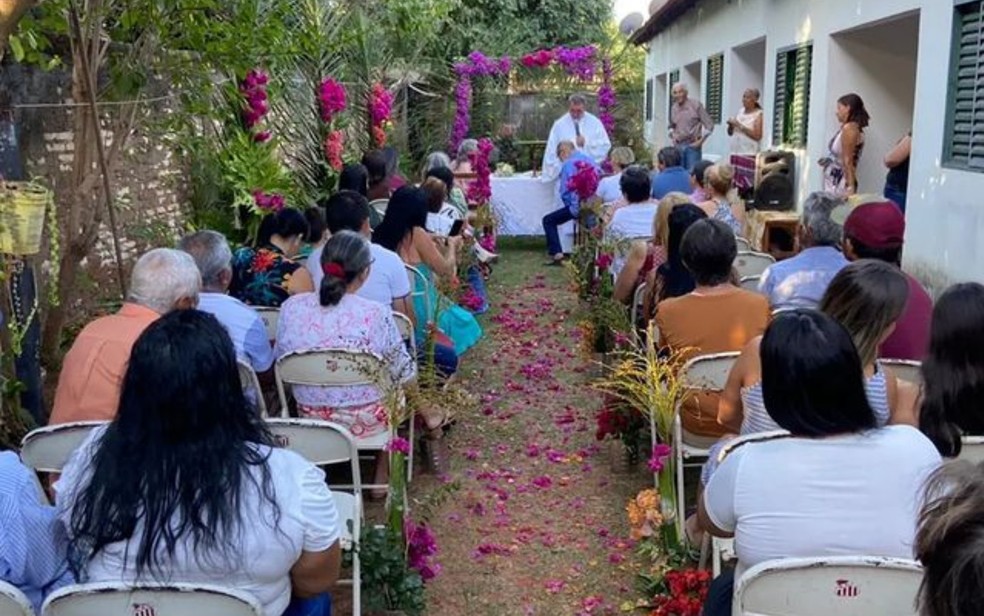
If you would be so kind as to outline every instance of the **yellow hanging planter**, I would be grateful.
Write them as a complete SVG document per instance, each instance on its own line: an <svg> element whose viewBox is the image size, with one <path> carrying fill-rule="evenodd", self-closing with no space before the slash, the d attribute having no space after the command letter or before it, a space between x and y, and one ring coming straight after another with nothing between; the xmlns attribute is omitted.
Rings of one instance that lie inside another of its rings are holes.
<svg viewBox="0 0 984 616"><path fill-rule="evenodd" d="M0 182L0 253L19 255L32 255L40 252L41 242L45 221L45 210L52 202L52 192L37 182L9 182Z"/></svg>

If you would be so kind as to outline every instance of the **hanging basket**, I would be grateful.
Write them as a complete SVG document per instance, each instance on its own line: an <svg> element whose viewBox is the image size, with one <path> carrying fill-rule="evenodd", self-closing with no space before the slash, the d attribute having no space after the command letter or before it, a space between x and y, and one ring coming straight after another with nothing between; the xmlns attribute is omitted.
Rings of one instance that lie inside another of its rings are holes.
<svg viewBox="0 0 984 616"><path fill-rule="evenodd" d="M36 182L0 182L0 253L19 255L32 255L40 252L41 240L45 222L45 212L52 200L52 192Z"/></svg>

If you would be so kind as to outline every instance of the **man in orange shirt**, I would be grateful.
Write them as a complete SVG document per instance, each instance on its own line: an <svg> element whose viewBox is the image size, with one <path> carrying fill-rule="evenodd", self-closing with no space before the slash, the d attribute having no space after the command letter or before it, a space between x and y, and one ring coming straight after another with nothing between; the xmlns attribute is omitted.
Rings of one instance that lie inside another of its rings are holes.
<svg viewBox="0 0 984 616"><path fill-rule="evenodd" d="M196 308L201 284L200 274L192 257L183 251L161 248L149 251L138 260L132 272L128 297L118 313L97 319L86 326L78 336L66 356L61 371L49 424L55 424L86 420L112 420L116 415L122 381L133 345L144 329L161 315L175 309Z"/></svg>

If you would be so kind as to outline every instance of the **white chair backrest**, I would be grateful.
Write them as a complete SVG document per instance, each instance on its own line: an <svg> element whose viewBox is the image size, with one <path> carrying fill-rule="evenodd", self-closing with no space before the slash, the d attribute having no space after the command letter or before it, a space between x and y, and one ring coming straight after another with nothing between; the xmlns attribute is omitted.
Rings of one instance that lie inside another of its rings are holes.
<svg viewBox="0 0 984 616"><path fill-rule="evenodd" d="M875 615L918 616L915 601L922 578L922 571L918 563L909 560L868 556L846 556L840 557L791 558L763 562L746 571L736 585L733 602L733 616L871 616Z"/></svg>
<svg viewBox="0 0 984 616"><path fill-rule="evenodd" d="M296 418L268 418L267 424L274 436L277 445L297 453L313 464L320 466L351 462L355 479L359 479L358 451L351 433L343 426L325 420ZM361 480L357 481L352 481L361 485Z"/></svg>
<svg viewBox="0 0 984 616"><path fill-rule="evenodd" d="M411 279L411 298L421 297L424 308L424 315L416 315L418 319L423 319L425 323L433 322L435 318L431 304L429 289L431 284L427 277L417 268L410 265L405 265L406 269Z"/></svg>
<svg viewBox="0 0 984 616"><path fill-rule="evenodd" d="M268 337L271 341L276 339L279 317L280 308L266 307L254 307L262 320L266 329Z"/></svg>
<svg viewBox="0 0 984 616"><path fill-rule="evenodd" d="M922 384L921 367L921 362L912 360L894 359L880 359L879 364L887 369L899 379L918 385Z"/></svg>
<svg viewBox="0 0 984 616"><path fill-rule="evenodd" d="M736 437L728 441L721 449L718 455L718 461L721 462L735 450L749 443L765 442L789 437L790 433L784 429L764 432L752 433Z"/></svg>
<svg viewBox="0 0 984 616"><path fill-rule="evenodd" d="M256 404L261 416L267 416L267 410L261 386L258 377L256 373L250 364L240 359L237 359L237 364L240 380L244 391Z"/></svg>
<svg viewBox="0 0 984 616"><path fill-rule="evenodd" d="M410 354L412 358L416 358L417 353L415 332L413 324L407 316L399 312L393 311L392 315L402 338L408 342Z"/></svg>
<svg viewBox="0 0 984 616"><path fill-rule="evenodd" d="M639 284L634 293L632 303L630 310L630 314L632 326L635 327L638 322L639 314L644 306L645 296L646 290L648 286L646 282L643 282Z"/></svg>
<svg viewBox="0 0 984 616"><path fill-rule="evenodd" d="M740 353L736 351L697 356L686 362L681 371L680 377L684 386L688 389L697 389L711 392L720 391L724 389L729 374Z"/></svg>
<svg viewBox="0 0 984 616"><path fill-rule="evenodd" d="M192 614L199 616L262 616L263 610L259 602L249 594L235 589L201 584L179 584L127 586L115 583L99 583L68 586L53 593L44 603L42 614L46 616L185 616Z"/></svg>
<svg viewBox="0 0 984 616"><path fill-rule="evenodd" d="M984 436L964 436L962 439L961 452L958 458L961 460L966 460L974 464L978 464L984 461Z"/></svg>
<svg viewBox="0 0 984 616"><path fill-rule="evenodd" d="M738 251L743 252L749 252L753 251L751 244L746 238L740 236L736 236L736 240Z"/></svg>
<svg viewBox="0 0 984 616"><path fill-rule="evenodd" d="M734 262L734 266L740 279L749 276L759 276L771 265L775 262L775 258L768 254L750 251L739 251Z"/></svg>
<svg viewBox="0 0 984 616"><path fill-rule="evenodd" d="M385 215L388 205L388 199L376 199L369 202L369 206L377 211L381 216Z"/></svg>
<svg viewBox="0 0 984 616"><path fill-rule="evenodd" d="M29 599L16 587L0 580L0 616L34 616L34 611Z"/></svg>
<svg viewBox="0 0 984 616"><path fill-rule="evenodd" d="M745 290L758 293L759 291L759 285L761 278L758 274L753 276L744 276L740 278L740 287Z"/></svg>
<svg viewBox="0 0 984 616"><path fill-rule="evenodd" d="M367 352L344 349L325 349L321 350L297 351L278 358L275 365L275 378L284 417L287 412L286 386L347 387L362 385L369 385L377 387L386 394L393 385L392 380L381 358Z"/></svg>
<svg viewBox="0 0 984 616"><path fill-rule="evenodd" d="M108 423L104 421L81 421L44 427L36 429L27 434L22 440L20 456L25 465L39 472L56 473L61 471L73 453L89 435L92 430Z"/></svg>

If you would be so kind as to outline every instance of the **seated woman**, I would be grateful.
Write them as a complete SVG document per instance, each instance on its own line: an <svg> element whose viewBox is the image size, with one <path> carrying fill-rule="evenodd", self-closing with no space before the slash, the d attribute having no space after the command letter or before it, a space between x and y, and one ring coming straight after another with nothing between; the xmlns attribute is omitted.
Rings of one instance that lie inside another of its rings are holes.
<svg viewBox="0 0 984 616"><path fill-rule="evenodd" d="M908 286L904 276L899 269L880 261L862 260L853 263L841 270L832 281L822 299L819 309L845 326L855 342L864 368L865 388L879 427L886 425L892 419L892 423L900 423L892 411L897 408L897 384L895 378L879 366L877 359L879 346L892 332L905 304ZM757 337L749 342L736 362L729 376L718 410L718 421L724 427L741 435L780 429L764 405L762 388L760 350L761 338Z"/></svg>
<svg viewBox="0 0 984 616"><path fill-rule="evenodd" d="M124 379L117 417L105 427L95 429L68 462L55 488L58 512L67 529L77 578L89 582L176 582L214 584L247 592L261 603L264 616L329 615L331 602L329 593L338 576L341 558L339 540L341 525L323 472L295 453L275 447L270 432L242 391L233 345L224 327L210 314L194 310L177 310L166 314L149 326L135 343Z"/></svg>
<svg viewBox="0 0 984 616"><path fill-rule="evenodd" d="M613 149L609 156L609 160L612 166L612 174L605 177L600 180L596 192L596 196L601 198L603 204L613 203L623 199L623 192L620 183L621 175L624 170L635 162L635 155L631 148L621 146Z"/></svg>
<svg viewBox="0 0 984 616"><path fill-rule="evenodd" d="M313 284L310 276L301 263L295 260L299 254L309 229L304 215L296 209L285 208L278 212L269 214L261 221L254 247L245 246L237 250L233 257L233 276L229 290L230 295L249 305L265 307L279 307L289 296L313 291Z"/></svg>
<svg viewBox="0 0 984 616"><path fill-rule="evenodd" d="M437 177L427 177L420 187L426 195L428 208L427 221L427 231L438 237L448 237L455 221L463 218L456 208L447 201L448 193L446 183Z"/></svg>
<svg viewBox="0 0 984 616"><path fill-rule="evenodd" d="M685 233L680 248L683 263L693 276L696 286L692 293L660 302L656 318L661 345L682 352L688 358L699 355L741 350L752 338L762 334L769 322L770 314L768 300L760 294L744 290L732 284L732 265L737 253L735 234L722 221L706 219L696 222ZM685 400L680 409L685 443L708 448L725 432L717 422L718 394L702 392Z"/></svg>
<svg viewBox="0 0 984 616"><path fill-rule="evenodd" d="M984 395L984 286L977 283L961 283L948 288L940 297L933 310L928 354L922 363L922 385L914 408L910 404L905 420L919 426L944 457L958 457L961 451L961 437L965 435L984 435L984 412L980 406Z"/></svg>
<svg viewBox="0 0 984 616"><path fill-rule="evenodd" d="M707 195L707 200L698 204L707 214L711 218L722 221L728 225L736 236L744 236L744 230L745 216L744 205L733 192L734 169L729 163L720 163L710 166L705 173L705 191Z"/></svg>
<svg viewBox="0 0 984 616"><path fill-rule="evenodd" d="M680 248L684 234L696 222L707 219L707 215L697 206L687 203L672 207L669 211L666 226L667 230L666 259L664 263L650 271L646 280L647 288L644 299L643 318L647 322L655 318L659 303L666 299L682 296L693 291L695 284L692 275L683 263ZM658 209L657 216L661 213Z"/></svg>
<svg viewBox="0 0 984 616"><path fill-rule="evenodd" d="M691 171L691 184L692 192L690 196L690 202L695 203L702 203L708 200L711 196L706 187L706 172L714 164L710 161L702 159L695 164Z"/></svg>
<svg viewBox="0 0 984 616"><path fill-rule="evenodd" d="M456 254L462 243L462 237L451 237L446 239L446 251L442 254L432 236L426 231L427 213L426 194L419 188L403 187L394 194L383 221L373 234L373 242L399 254L405 263L419 269L427 280L426 289L422 280L414 279L414 310L417 317L417 336L419 341L426 340L429 334L428 327L433 322L438 332L443 332L452 342L455 352L460 356L475 344L482 336L482 329L473 315L450 299L440 294L436 286L437 276L453 285L457 281ZM426 311L429 303L430 314ZM424 300L425 293L429 301Z"/></svg>
<svg viewBox="0 0 984 616"><path fill-rule="evenodd" d="M911 558L922 483L940 464L940 457L930 441L915 428L905 425L879 427L865 391L861 360L848 331L830 316L813 310L794 310L778 314L760 343L764 402L776 424L791 433L791 437L747 444L731 452L710 480L698 509L701 525L717 537L734 537L738 563L734 573L724 573L713 582L703 612L706 616L731 615L733 585L748 568L768 560L791 557L821 557L831 555L864 555Z"/></svg>
<svg viewBox="0 0 984 616"><path fill-rule="evenodd" d="M436 178L442 181L445 185L447 193L447 202L457 211L458 217L467 220L469 217L469 211L467 200L463 191L455 183L455 178L453 173L448 166L436 166L428 169L422 181L425 182L430 178Z"/></svg>
<svg viewBox="0 0 984 616"><path fill-rule="evenodd" d="M471 155L478 151L478 141L475 139L464 139L459 145L455 159L451 164L450 168L455 175L471 175L474 171L471 162ZM463 190L464 185L459 184Z"/></svg>
<svg viewBox="0 0 984 616"><path fill-rule="evenodd" d="M648 276L667 261L666 251L669 241L669 215L676 206L690 203L686 196L681 193L670 193L660 201L652 223L652 241L636 241L632 243L624 266L616 277L614 296L616 300L626 304L631 302L638 286L647 281Z"/></svg>

